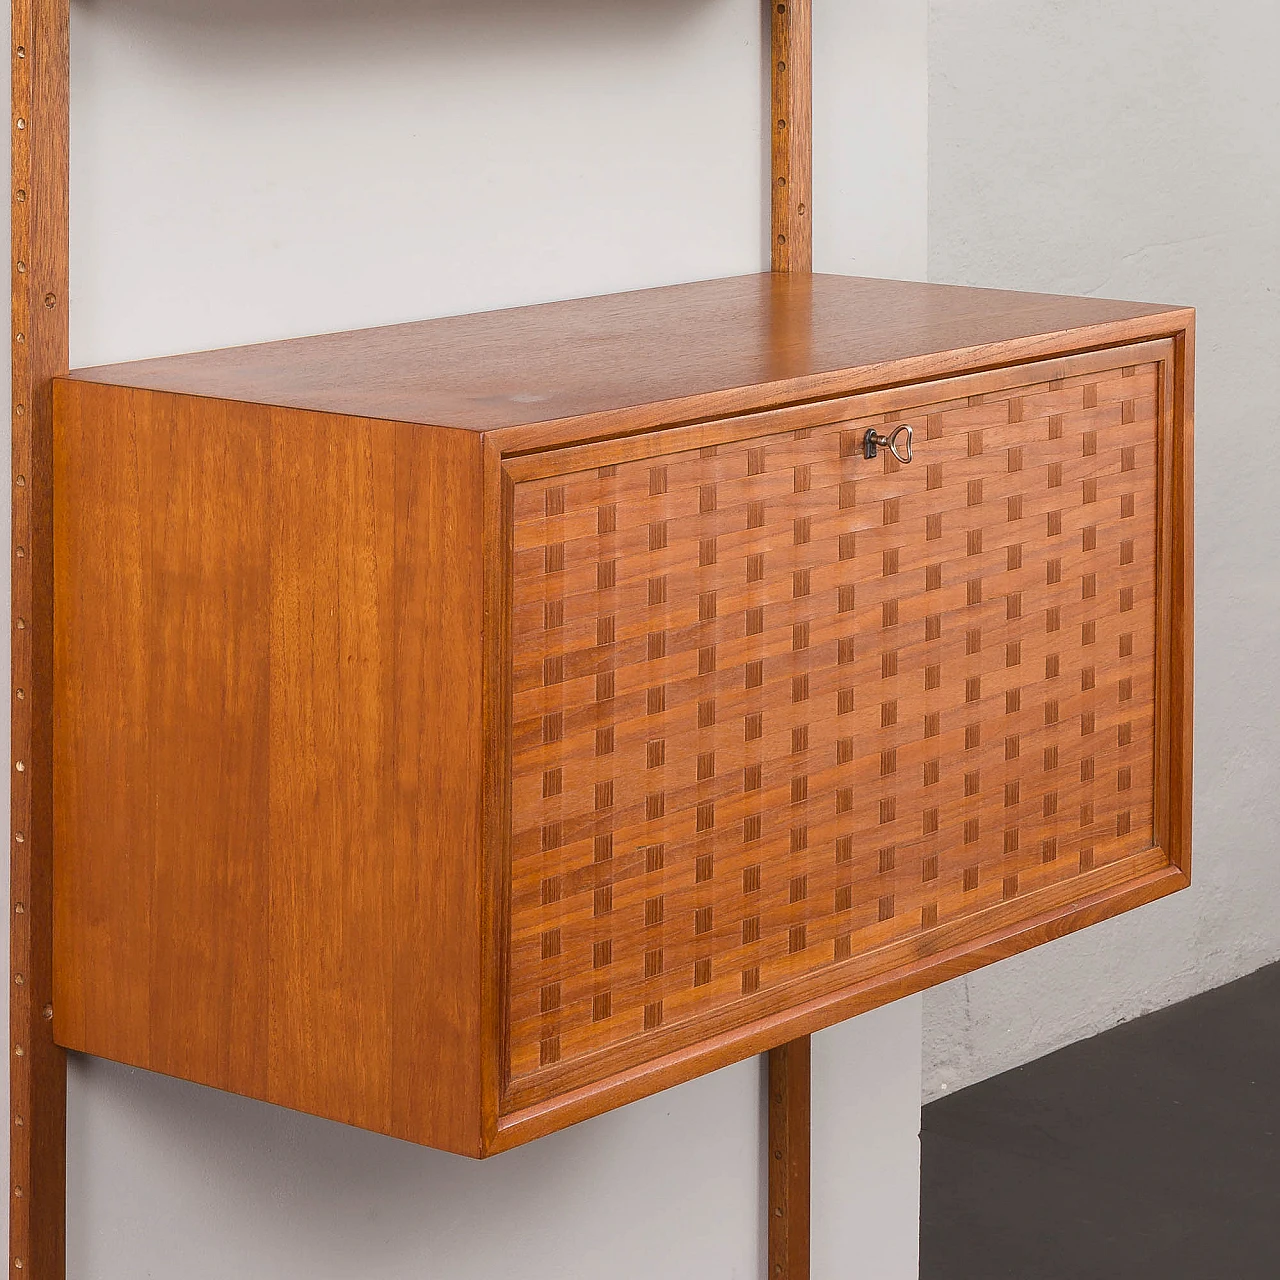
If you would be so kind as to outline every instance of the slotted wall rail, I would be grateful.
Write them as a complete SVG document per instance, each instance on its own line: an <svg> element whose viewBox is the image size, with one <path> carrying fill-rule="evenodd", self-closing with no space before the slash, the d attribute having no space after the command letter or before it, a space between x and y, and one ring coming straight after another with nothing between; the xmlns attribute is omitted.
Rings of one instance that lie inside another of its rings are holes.
<svg viewBox="0 0 1280 1280"><path fill-rule="evenodd" d="M775 272L811 272L812 264L812 0L789 0L772 5L772 83L771 266ZM804 1037L773 1049L767 1058L768 1122L766 1157L768 1169L768 1275L779 1280L808 1280L810 1269L810 1037Z"/></svg>
<svg viewBox="0 0 1280 1280"><path fill-rule="evenodd" d="M14 0L12 14L12 566L10 1143L10 1275L60 1280L65 1271L65 1054L54 1044L52 1017L52 378L67 368L69 0Z"/></svg>

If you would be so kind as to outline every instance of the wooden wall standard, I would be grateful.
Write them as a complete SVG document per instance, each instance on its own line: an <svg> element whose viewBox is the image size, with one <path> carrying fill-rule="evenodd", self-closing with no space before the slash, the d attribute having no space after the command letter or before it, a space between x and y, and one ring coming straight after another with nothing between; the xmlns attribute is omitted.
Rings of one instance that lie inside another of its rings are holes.
<svg viewBox="0 0 1280 1280"><path fill-rule="evenodd" d="M62 1280L65 1270L65 1058L52 1036L52 379L67 368L69 0L14 0L12 12L12 499L11 926L10 1074L11 1084L10 1275L42 1280Z"/></svg>
<svg viewBox="0 0 1280 1280"><path fill-rule="evenodd" d="M812 0L765 0L771 10L772 81L771 202L771 263L774 272L812 272ZM810 1038L806 1036L771 1050L768 1060L768 1127L766 1153L768 1172L768 1276L775 1280L810 1280Z"/></svg>
<svg viewBox="0 0 1280 1280"><path fill-rule="evenodd" d="M771 212L772 234L771 269L777 272L811 272L812 266L812 0L787 0L775 3L765 0L772 11L771 27L772 63L772 184Z"/></svg>

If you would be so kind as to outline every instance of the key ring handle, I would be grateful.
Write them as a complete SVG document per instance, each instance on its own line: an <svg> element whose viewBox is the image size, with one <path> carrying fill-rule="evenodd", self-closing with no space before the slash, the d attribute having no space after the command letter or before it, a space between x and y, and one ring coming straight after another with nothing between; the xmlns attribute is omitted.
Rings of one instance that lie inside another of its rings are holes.
<svg viewBox="0 0 1280 1280"><path fill-rule="evenodd" d="M879 448L887 448L899 462L905 465L913 461L913 428L907 424L901 424L888 436L879 435L874 428L868 428L864 438L864 457L869 460L876 458ZM898 439L905 433L905 453L899 450Z"/></svg>

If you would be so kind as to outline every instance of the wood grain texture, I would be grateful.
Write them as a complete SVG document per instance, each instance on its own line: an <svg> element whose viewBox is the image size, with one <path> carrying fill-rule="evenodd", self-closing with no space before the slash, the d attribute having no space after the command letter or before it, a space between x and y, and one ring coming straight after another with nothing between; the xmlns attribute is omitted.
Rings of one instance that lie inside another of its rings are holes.
<svg viewBox="0 0 1280 1280"><path fill-rule="evenodd" d="M809 273L812 269L812 0L768 0L771 13L771 122L771 263L774 272Z"/></svg>
<svg viewBox="0 0 1280 1280"><path fill-rule="evenodd" d="M1170 812L1167 841L1172 862L1189 878L1191 874L1193 773L1194 674L1194 440L1195 324L1193 316L1177 336L1168 399L1175 427L1170 436L1170 494L1168 517L1173 529L1168 560L1170 566L1167 580L1170 647L1168 674L1169 708L1168 755L1161 761L1161 773L1166 774Z"/></svg>
<svg viewBox="0 0 1280 1280"><path fill-rule="evenodd" d="M63 381L59 384L56 459L57 758L56 1033L60 1044L452 1150L479 1153L480 869L455 851L477 845L481 819L481 549L481 462L475 436Z"/></svg>
<svg viewBox="0 0 1280 1280"><path fill-rule="evenodd" d="M695 1052L676 1052L599 1082L566 1092L553 1100L505 1115L488 1154L501 1152L812 1033L891 1002L1098 923L1186 888L1191 880L1177 868L1168 865L1163 851L1154 851L1092 874L1080 887L1083 895L1047 904L1040 916L997 919L979 941L951 946L925 959L907 957L881 978L855 981L840 990L825 992L805 1004L738 1029L709 1035Z"/></svg>
<svg viewBox="0 0 1280 1280"><path fill-rule="evenodd" d="M811 1038L803 1036L771 1050L768 1056L768 1126L766 1156L768 1163L768 1276L785 1280L810 1280L810 1232Z"/></svg>
<svg viewBox="0 0 1280 1280"><path fill-rule="evenodd" d="M1171 392L1161 400L1158 427L1159 477L1174 477L1168 500L1160 496L1159 560L1174 567L1159 578L1160 653L1170 674L1157 710L1157 738L1169 741L1167 806L1154 825L1168 835L1169 850L1159 847L1080 874L1075 880L1037 893L1037 915L1026 916L1027 901L1002 902L984 912L978 930L945 929L933 949L899 947L848 973L843 987L828 986L809 999L734 1029L707 1025L705 1038L693 1049L677 1049L595 1083L571 1083L553 1099L505 1115L496 1146L501 1150L781 1043L801 1032L809 1032L1181 889L1189 883L1186 863L1174 851L1190 854L1190 734L1186 717L1190 701L1191 529L1190 440L1192 412L1191 347L1194 332L1188 316L1171 343L1152 343L1146 353L1130 348L1116 351L1121 376L1135 377L1141 360L1154 360L1173 376L1159 379ZM1052 362L1047 368L1055 378L1106 371L1106 352ZM954 384L967 394L982 394L982 381L1006 393L1018 384L1018 369L967 377ZM927 395L914 387L863 398L867 405L890 413L896 395L908 409L920 407ZM671 433L685 444L717 444L716 430L692 427ZM552 472L535 458L512 460L532 478L549 478ZM738 440L745 435L725 429L720 438ZM868 976L875 963L886 965L879 977ZM800 426L823 418L801 418Z"/></svg>
<svg viewBox="0 0 1280 1280"><path fill-rule="evenodd" d="M723 417L709 395L685 419L647 430L660 405L627 411L625 432L600 438L595 417L560 426L569 443L529 452L524 428L481 434L69 380L58 380L58 1037L61 1042L471 1155L504 1149L1185 885L1173 848L1186 815L1188 650L1172 631L1189 625L1187 314L1160 312L1164 338L1134 345L1129 321L1068 337L1045 362L973 369L943 359L937 381L861 390ZM918 454L911 467L861 458L862 430L914 423Z"/></svg>
<svg viewBox="0 0 1280 1280"><path fill-rule="evenodd" d="M515 488L510 1026L513 1107L699 1039L716 1019L753 1021L781 1003L803 1002L806 981L1153 846L1159 365L1150 362L925 406L915 417L915 463L861 456L866 429L892 430L899 412L623 463L581 471Z"/></svg>
<svg viewBox="0 0 1280 1280"><path fill-rule="evenodd" d="M1187 320L1188 310L1139 304L822 275L771 273L78 371L76 379L480 431L511 431L499 441L505 453L892 385L1173 333Z"/></svg>
<svg viewBox="0 0 1280 1280"><path fill-rule="evenodd" d="M808 273L812 271L813 146L812 141L812 0L766 0L771 29L771 263L774 273ZM810 1197L809 1190L810 1046L807 1036L770 1052L768 1076L770 1129L766 1158L768 1170L769 1274L775 1280L809 1280ZM775 1141L785 1151L785 1164L781 1170L774 1165L784 1152L774 1150Z"/></svg>
<svg viewBox="0 0 1280 1280"><path fill-rule="evenodd" d="M12 11L12 479L12 594L11 827L10 1138L9 1273L39 1280L61 1280L65 1273L65 1060L53 1039L53 730L52 378L65 371L67 362L69 5L66 0L14 0Z"/></svg>
<svg viewBox="0 0 1280 1280"><path fill-rule="evenodd" d="M959 373L902 386L828 397L765 410L722 417L708 416L656 430L641 429L609 439L608 458L618 462L731 443L788 430L823 427L878 413L919 411L931 404L976 394L988 395L1026 385L1028 365L1017 364L975 373ZM1036 363L1036 376L1049 380L1090 372L1098 373L1140 362L1174 362L1176 340L1169 337L1084 351L1071 351ZM590 468L600 456L600 441L594 438L588 443L570 443L552 448L501 454L503 469L514 482L550 477L584 467ZM486 435L486 442L512 438L505 432Z"/></svg>
<svg viewBox="0 0 1280 1280"><path fill-rule="evenodd" d="M481 944L483 949L482 1027L483 1047L480 1065L484 1146L487 1152L498 1139L500 1102L507 1085L509 1011L507 973L509 969L510 906L508 888L510 875L511 671L509 644L511 616L511 559L513 482L505 471L496 442L487 437L484 448L484 621L483 626L484 688L483 825L481 857L484 895Z"/></svg>

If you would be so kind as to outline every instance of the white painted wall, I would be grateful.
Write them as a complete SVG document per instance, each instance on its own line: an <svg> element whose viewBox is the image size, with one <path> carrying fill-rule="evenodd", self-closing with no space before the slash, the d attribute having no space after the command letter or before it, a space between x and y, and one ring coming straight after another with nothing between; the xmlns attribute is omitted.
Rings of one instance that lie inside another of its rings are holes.
<svg viewBox="0 0 1280 1280"><path fill-rule="evenodd" d="M1255 0L1023 0L932 0L930 27L930 275L934 280L1193 304L1199 308L1197 485L1196 766L1193 887L1182 894L935 990L925 997L925 1085L929 1097L1003 1070L1126 1019L1228 981L1280 957L1280 508L1276 495L1280 466L1280 132L1280 77L1276 73L1280 6Z"/></svg>
<svg viewBox="0 0 1280 1280"><path fill-rule="evenodd" d="M759 0L243 0L83 0L75 6L73 92L72 363L84 364L757 270L767 261L764 12ZM73 1280L226 1280L498 1280L673 1280L762 1276L765 1224L760 1065L750 1061L480 1165L106 1062L75 1060L70 1078L69 1273ZM926 269L926 0L820 0L817 21L817 256L820 269L922 278ZM920 1004L908 999L816 1038L814 1280L912 1280L916 1276Z"/></svg>

